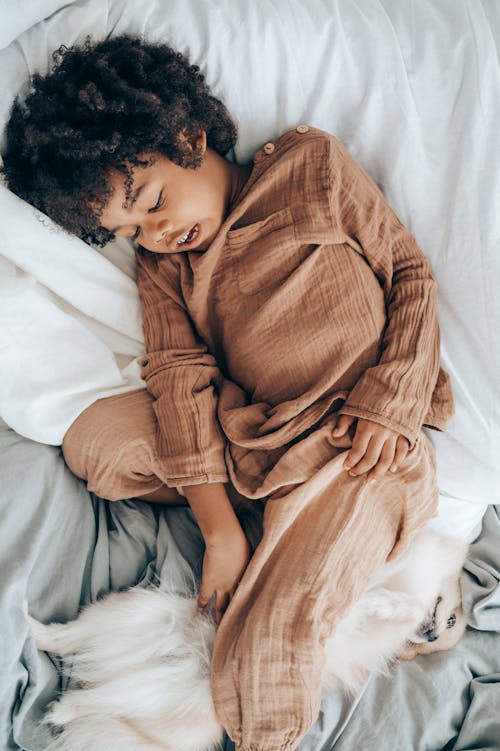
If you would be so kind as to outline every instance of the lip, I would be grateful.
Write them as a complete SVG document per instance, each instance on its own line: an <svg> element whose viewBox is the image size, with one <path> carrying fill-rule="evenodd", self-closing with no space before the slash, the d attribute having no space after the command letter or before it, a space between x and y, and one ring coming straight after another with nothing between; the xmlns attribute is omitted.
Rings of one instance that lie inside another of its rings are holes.
<svg viewBox="0 0 500 751"><path fill-rule="evenodd" d="M195 244L199 243L202 234L201 225L198 223L196 223L190 227L177 237L176 241L172 244L171 249L172 251L177 252L187 249L191 249ZM194 230L195 230L194 234L191 240L184 242L180 242L185 235L192 232Z"/></svg>

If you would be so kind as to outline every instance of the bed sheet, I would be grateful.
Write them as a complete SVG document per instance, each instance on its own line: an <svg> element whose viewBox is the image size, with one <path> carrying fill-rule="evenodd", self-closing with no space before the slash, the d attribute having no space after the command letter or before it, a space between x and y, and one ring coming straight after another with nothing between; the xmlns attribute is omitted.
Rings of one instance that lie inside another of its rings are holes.
<svg viewBox="0 0 500 751"><path fill-rule="evenodd" d="M42 621L74 619L82 606L110 592L138 584L143 585L160 580L182 593L192 591L199 580L202 560L201 535L188 509L155 507L138 501L110 504L88 493L83 482L77 479L65 465L59 449L30 441L7 428L0 427L0 475L2 479L0 495L0 627L2 635L0 654L0 750L42 751L46 736L40 722L47 703L55 698L59 684L56 666L46 654L37 651L24 616L23 603L27 601L29 612Z"/></svg>
<svg viewBox="0 0 500 751"><path fill-rule="evenodd" d="M0 751L42 751L48 736L40 723L47 704L55 698L60 685L56 663L36 649L23 614L24 600L35 617L44 621L73 619L81 606L115 590L160 579L185 592L199 581L203 550L201 537L189 509L167 509L132 500L111 504L88 493L84 485L67 468L58 449L25 439L9 429L0 427L0 473L3 479L0 497L0 628L2 633L0 676ZM413 663L399 663L389 676L374 677L353 701L336 692L324 696L318 720L301 743L300 751L383 751L391 747L403 751L460 751L471 748L500 749L500 632L500 508L492 507L485 516L483 533L472 547L463 581L464 602L471 628L453 652L417 658ZM226 738L225 751L233 750L233 744Z"/></svg>

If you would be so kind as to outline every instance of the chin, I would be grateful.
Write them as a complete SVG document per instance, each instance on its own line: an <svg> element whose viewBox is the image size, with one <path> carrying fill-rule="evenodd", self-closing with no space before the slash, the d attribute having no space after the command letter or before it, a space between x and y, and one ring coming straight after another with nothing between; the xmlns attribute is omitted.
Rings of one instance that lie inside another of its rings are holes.
<svg viewBox="0 0 500 751"><path fill-rule="evenodd" d="M54 729L53 740L45 751L206 751L222 740L223 732L215 714L210 687L210 663L216 625L211 617L197 610L196 599L160 589L135 588L125 592L112 594L84 609L77 620L69 623L44 625L27 615L38 648L68 658L72 687L50 706L44 721ZM393 661L452 647L462 636L465 626L460 600L459 579L467 549L465 544L424 528L418 535L405 555L385 565L378 577L340 621L333 635L325 644L324 690L341 689L349 694L357 692L373 672L386 672Z"/></svg>

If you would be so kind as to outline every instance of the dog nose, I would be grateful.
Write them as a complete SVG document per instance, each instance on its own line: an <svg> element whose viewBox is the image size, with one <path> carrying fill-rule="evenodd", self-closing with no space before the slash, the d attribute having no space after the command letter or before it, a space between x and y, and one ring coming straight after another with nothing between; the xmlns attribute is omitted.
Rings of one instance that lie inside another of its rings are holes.
<svg viewBox="0 0 500 751"><path fill-rule="evenodd" d="M422 635L428 642L432 642L438 639L438 637L432 627L429 627L429 628L422 630Z"/></svg>

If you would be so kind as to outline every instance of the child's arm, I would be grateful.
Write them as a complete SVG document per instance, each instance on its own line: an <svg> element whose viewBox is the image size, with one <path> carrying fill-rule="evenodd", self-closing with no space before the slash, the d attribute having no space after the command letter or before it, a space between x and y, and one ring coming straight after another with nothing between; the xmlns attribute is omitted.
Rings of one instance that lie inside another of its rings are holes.
<svg viewBox="0 0 500 751"><path fill-rule="evenodd" d="M143 322L147 354L143 362L143 378L155 400L154 409L159 428L157 445L164 472L161 478L168 486L181 486L198 523L206 544L199 604L202 608L216 592L216 616L219 621L241 577L250 557L250 548L223 486L228 479L224 455L226 440L220 428L216 414L218 391L222 378L217 363L196 331L187 311L178 283L180 261L168 256L154 256L148 253L144 258L138 255L138 284L144 309Z"/></svg>
<svg viewBox="0 0 500 751"><path fill-rule="evenodd" d="M143 367L142 375L149 391L154 398L154 410L158 425L157 449L164 473L161 479L169 486L186 486L200 484L229 482L225 459L226 439L220 427L217 416L218 393L223 378L215 359L194 327L180 290L181 260L169 255L160 255L144 252L144 257L138 253L137 280L143 307L143 326L147 353L142 363Z"/></svg>
<svg viewBox="0 0 500 751"><path fill-rule="evenodd" d="M441 393L445 395L448 416L453 414L453 402L448 377L440 368L439 330L436 317L436 284L430 265L411 234L402 224L376 185L335 138L330 140L330 202L334 227L342 231L346 242L367 261L384 290L387 312L387 324L382 341L381 354L377 365L365 371L351 391L341 411L343 415L337 425L339 435L346 431L357 420L352 448L346 458L346 463L357 475L372 469L372 477L399 464L415 441L429 411L433 393L439 377Z"/></svg>
<svg viewBox="0 0 500 751"><path fill-rule="evenodd" d="M182 487L202 533L206 547L204 557L202 579L198 601L198 605L201 609L208 604L215 592L216 622L219 622L231 599L250 559L250 546L230 502L223 484L213 484Z"/></svg>

